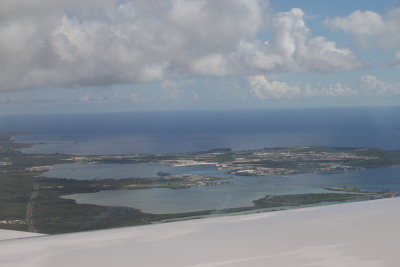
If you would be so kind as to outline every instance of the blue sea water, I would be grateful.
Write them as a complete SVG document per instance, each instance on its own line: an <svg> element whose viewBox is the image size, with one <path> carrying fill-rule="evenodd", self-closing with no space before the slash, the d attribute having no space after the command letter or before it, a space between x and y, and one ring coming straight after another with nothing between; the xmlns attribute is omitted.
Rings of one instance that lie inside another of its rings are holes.
<svg viewBox="0 0 400 267"><path fill-rule="evenodd" d="M14 137L18 142L33 143L33 147L22 150L26 153L65 153L81 155L187 152L202 151L217 148L230 148L234 150L256 149L266 147L280 147L314 145L353 147L373 147L391 150L400 149L400 107L373 108L336 108L233 111L150 112L93 114L71 114L0 116L0 132L23 132L27 134ZM79 203L125 206L139 208L146 212L165 213L236 207L251 205L251 201L267 194L286 194L322 192L324 187L352 186L367 190L384 190L400 192L400 166L391 168L369 169L328 175L306 174L283 176L257 177L233 177L232 184L224 185L192 188L183 190L161 189L105 191L89 194L79 194L67 197L74 199ZM174 173L194 173L219 177L229 177L227 173L218 170L213 166L189 166L181 169L158 164L64 164L55 166L54 170L47 172L45 176L81 179L144 177L154 177L159 170Z"/></svg>
<svg viewBox="0 0 400 267"><path fill-rule="evenodd" d="M26 153L108 154L157 153L204 151L215 148L230 148L234 150L254 149L266 147L279 147L313 145L356 147L374 147L388 149L400 149L400 107L376 107L372 108L339 108L281 109L238 111L185 111L119 113L31 115L0 116L0 132L24 132L28 135L15 137L19 142L36 143L33 147L23 150Z"/></svg>

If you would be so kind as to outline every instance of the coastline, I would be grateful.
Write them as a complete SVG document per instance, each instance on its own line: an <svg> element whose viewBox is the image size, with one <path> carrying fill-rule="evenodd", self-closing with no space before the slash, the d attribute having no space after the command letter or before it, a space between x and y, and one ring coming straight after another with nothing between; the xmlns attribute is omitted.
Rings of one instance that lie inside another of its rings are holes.
<svg viewBox="0 0 400 267"><path fill-rule="evenodd" d="M385 163L389 156L399 156L400 151L389 152L377 149L328 147L297 147L233 151L229 149L221 149L192 153L164 154L103 155L79 156L63 154L25 154L17 150L20 144L9 139L10 135L3 134L2 152L8 159L1 165L4 189L16 179L24 179L24 183L18 185L18 197L5 191L3 205L18 210L17 216L7 211L2 214L4 228L12 230L24 230L24 219L30 225L29 229L38 229L39 232L52 234L146 224L173 219L198 218L204 215L266 211L357 200L395 196L395 192L400 192L400 188L396 188L393 193L382 193L391 189L386 187L378 188L374 179L365 185L365 177L355 177L356 185L331 176L329 188L347 187L346 191L362 183L365 188L371 187L377 189L362 192L363 188L354 192L324 192L327 182L327 177L318 177L314 170L338 168L348 169L363 163L368 166ZM198 166L201 170L188 168L182 173L167 169L151 170L155 177L144 176L115 179L101 169L102 164L109 166L121 166L114 170L124 174L135 173L134 169L126 170L120 168L141 163L166 164L176 163L191 166ZM91 165L100 164L94 168L105 175L104 179L96 177L83 179L73 179L84 178L77 171L71 178L54 176L46 177L41 175L46 171L54 171L57 164L64 166L81 163ZM246 171L246 176L218 175L215 162L235 171ZM28 204L17 200L31 198L36 194L40 195L35 204L35 208ZM98 198L98 194L109 194L105 199L109 199L113 203L101 203ZM289 172L306 174L301 176L284 177L278 174ZM394 164L400 162L400 157L392 157L388 163ZM393 185L398 176L388 173L388 177ZM61 196L75 195L82 199L67 199ZM314 185L321 179L325 180L320 189ZM277 184L281 186L270 192L270 184ZM80 197L84 194L94 201L86 201ZM155 192L159 203L152 201ZM204 164L214 166L208 171ZM297 185L300 189L293 188L292 183ZM134 206L126 206L126 203L134 203ZM33 222L28 222L28 218L33 218ZM13 220L17 220L20 224L15 224Z"/></svg>
<svg viewBox="0 0 400 267"><path fill-rule="evenodd" d="M275 212L233 216L216 217L203 219L115 229L11 240L0 241L0 264L37 267L45 265L70 266L95 265L99 267L114 265L125 266L129 263L141 266L172 266L176 267L191 266L211 267L228 266L244 267L251 266L361 266L396 266L400 261L397 236L393 234L397 231L400 216L398 209L400 198L387 199Z"/></svg>

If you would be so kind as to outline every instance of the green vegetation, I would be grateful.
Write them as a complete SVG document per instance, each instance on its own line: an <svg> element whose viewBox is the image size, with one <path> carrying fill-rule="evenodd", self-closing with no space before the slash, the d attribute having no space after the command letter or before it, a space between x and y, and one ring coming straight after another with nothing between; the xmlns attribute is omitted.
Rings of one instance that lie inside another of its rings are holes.
<svg viewBox="0 0 400 267"><path fill-rule="evenodd" d="M357 152L357 155L360 155L369 157L369 159L362 161L358 161L354 162L355 165L366 168L371 168L386 167L390 166L399 165L400 163L400 152L399 150L393 151L387 151L379 149L366 149Z"/></svg>
<svg viewBox="0 0 400 267"><path fill-rule="evenodd" d="M256 207L261 208L269 208L287 206L299 206L315 204L321 203L338 202L353 200L359 200L369 198L365 195L355 194L330 193L312 193L310 194L283 195L268 195L261 199L253 201Z"/></svg>
<svg viewBox="0 0 400 267"><path fill-rule="evenodd" d="M153 222L201 217L218 213L227 213L251 211L268 208L280 209L287 206L298 206L322 203L361 200L375 198L393 197L397 194L388 192L380 193L365 191L351 187L343 187L327 188L327 190L339 192L332 193L269 196L253 201L253 206L175 214L164 214L160 215L150 214L131 208L76 204L75 201L61 198L61 196L69 194L97 192L102 190L160 188L180 189L196 186L218 185L232 182L220 181L225 179L188 174L180 175L164 175L159 177L147 178L84 180L47 178L39 176L51 165L62 163L104 163L127 164L138 163L181 164L212 163L237 175L273 175L325 171L340 169L356 169L360 167L382 167L400 165L400 151L386 151L378 149L352 148L339 148L316 146L308 147L279 148L242 151L232 151L226 148L215 149L204 152L144 155L86 156L76 156L61 154L44 155L24 154L18 150L30 145L16 143L10 140L15 133L10 134L0 134L0 228L27 231L32 228L28 219L29 211L33 212L33 225L38 232L52 234L146 224Z"/></svg>
<svg viewBox="0 0 400 267"><path fill-rule="evenodd" d="M27 230L25 222L26 215L27 205L30 199L32 192L33 185L35 178L31 173L22 172L18 173L8 173L0 172L0 187L1 191L0 196L0 221L17 221L17 223L1 223L0 227L4 229L17 230Z"/></svg>
<svg viewBox="0 0 400 267"><path fill-rule="evenodd" d="M130 189L134 190L150 188L159 188L182 189L195 186L206 185L213 185L219 181L228 180L225 178L219 178L199 176L200 181L192 181L181 177L184 175L180 175L175 178L132 178L118 179L80 180L60 178L37 178L36 180L40 185L43 190L51 190L59 192L62 194L87 193L97 192L103 190L107 190ZM229 183L225 181L224 184Z"/></svg>
<svg viewBox="0 0 400 267"><path fill-rule="evenodd" d="M325 188L325 190L334 191L345 192L360 193L364 193L368 194L373 193L375 192L369 191L365 191L355 187L336 187L334 188Z"/></svg>
<svg viewBox="0 0 400 267"><path fill-rule="evenodd" d="M16 149L21 149L26 148L31 146L26 144L17 143L10 141L10 139L12 136L21 135L17 133L0 133L0 151L2 156L7 156L21 153Z"/></svg>
<svg viewBox="0 0 400 267"><path fill-rule="evenodd" d="M295 147L291 148L295 151L300 152L308 152L327 153L351 153L360 148L344 147L337 147L317 146L312 146L310 147ZM279 148L282 149L286 149L284 148Z"/></svg>
<svg viewBox="0 0 400 267"><path fill-rule="evenodd" d="M77 204L72 200L61 199L59 193L51 190L45 190L40 192L35 204L34 217L35 228L40 232L51 234L73 232L118 227L146 224L155 219L151 215L143 213L136 209L120 207L104 207L95 205Z"/></svg>

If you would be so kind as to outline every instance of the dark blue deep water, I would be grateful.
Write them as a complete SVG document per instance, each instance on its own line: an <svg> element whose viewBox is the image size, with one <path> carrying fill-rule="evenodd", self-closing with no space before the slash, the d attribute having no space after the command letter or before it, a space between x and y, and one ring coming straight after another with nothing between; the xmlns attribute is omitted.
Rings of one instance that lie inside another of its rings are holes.
<svg viewBox="0 0 400 267"><path fill-rule="evenodd" d="M313 145L352 147L373 147L391 150L400 149L400 107L379 108L293 109L240 111L164 112L95 114L0 116L0 132L23 132L27 134L15 137L19 142L36 143L32 147L24 150L25 153L113 154L185 152L201 151L217 148L230 148L234 150L254 149L266 147L279 147ZM326 187L350 186L358 187L364 190L384 190L400 192L400 166L390 168L366 169L338 174L319 175L314 173L285 176L257 177L233 177L232 184L216 186L198 187L182 190L159 188L144 190L116 190L66 196L82 203L110 206L124 206L138 208L146 212L161 213L181 212L247 206L252 205L252 200L260 198L268 194L288 194L324 192ZM141 177L153 177L159 171L193 173L221 177L228 177L227 172L216 170L216 166L191 166L181 169L155 164L133 164L129 165L111 164L57 164L54 170L47 172L45 176L82 179Z"/></svg>
<svg viewBox="0 0 400 267"><path fill-rule="evenodd" d="M15 137L19 142L38 143L31 148L25 149L24 153L60 153L83 154L113 154L181 152L202 151L215 148L229 148L236 150L270 147L316 145L353 147L374 147L388 149L400 149L400 107L376 107L372 108L348 108L280 109L241 111L185 111L90 114L71 114L0 116L0 132L23 132L29 135Z"/></svg>

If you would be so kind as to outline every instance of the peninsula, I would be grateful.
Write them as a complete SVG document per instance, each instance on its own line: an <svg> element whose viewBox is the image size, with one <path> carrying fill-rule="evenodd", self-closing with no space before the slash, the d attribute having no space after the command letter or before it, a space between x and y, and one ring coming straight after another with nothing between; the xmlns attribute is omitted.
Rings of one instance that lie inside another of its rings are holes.
<svg viewBox="0 0 400 267"><path fill-rule="evenodd" d="M333 174L361 168L374 168L400 165L400 151L388 151L371 148L347 148L312 146L307 147L265 148L254 150L233 151L226 148L190 153L115 155L93 155L89 156L58 154L24 154L20 150L31 145L12 142L11 137L16 134L0 134L0 228L45 233L60 233L145 224L156 222L211 215L216 213L253 212L259 210L282 209L288 207L382 198L396 197L397 192L373 192L340 186L326 189L334 192L317 194L267 195L260 199L254 199L252 206L218 210L208 210L174 214L149 214L133 208L78 204L73 200L61 198L64 194L89 193L105 190L139 190L153 188L163 188L178 189L202 186L218 186L233 183L232 179L226 178L204 176L192 173L178 174L159 172L156 177L86 180L64 179L43 177L43 173L53 168L55 164L88 163L94 164L103 163L121 164L154 163L175 166L206 165L214 165L219 169L228 171L232 178L236 176L255 176L288 175L303 173Z"/></svg>

